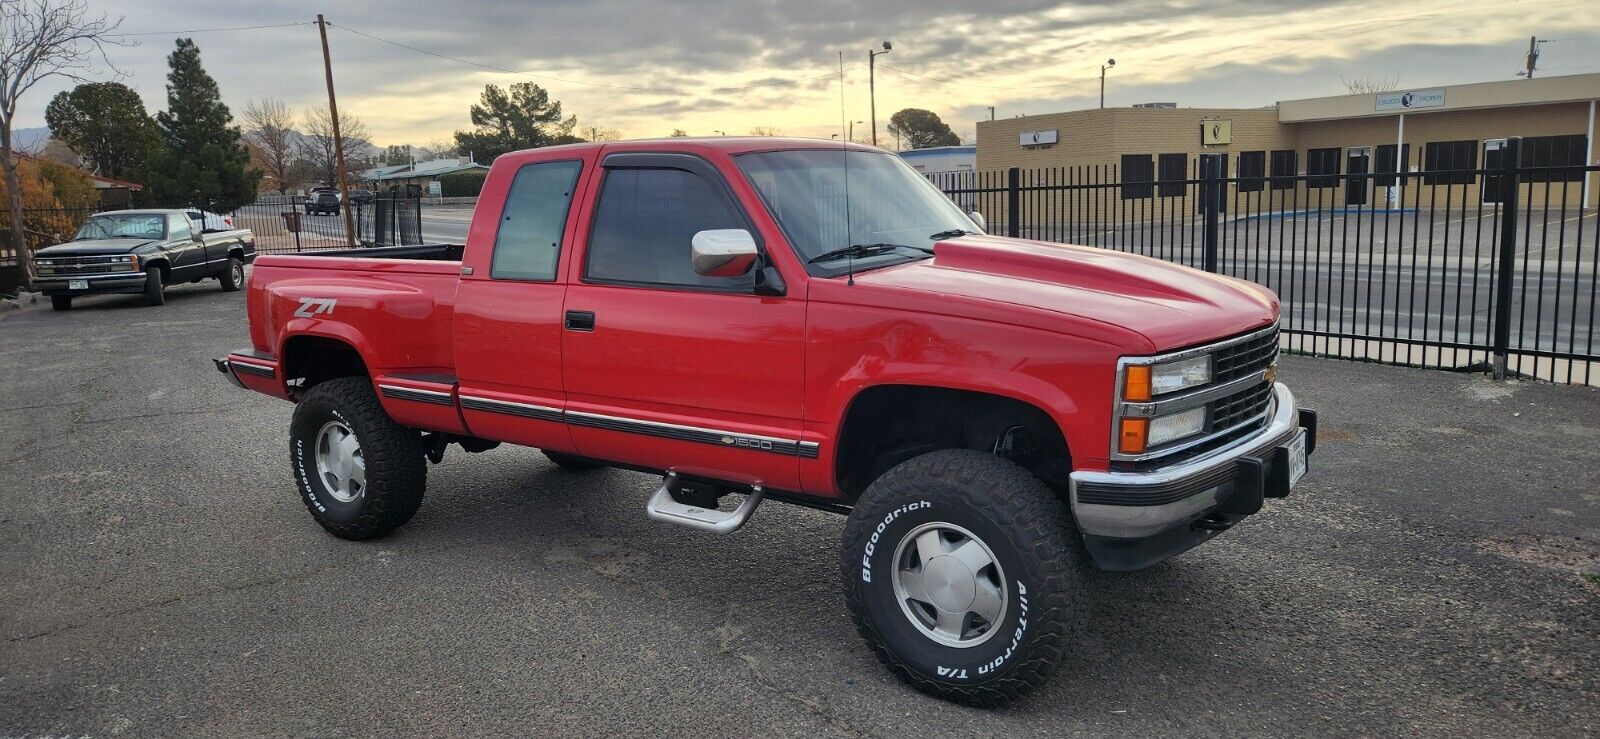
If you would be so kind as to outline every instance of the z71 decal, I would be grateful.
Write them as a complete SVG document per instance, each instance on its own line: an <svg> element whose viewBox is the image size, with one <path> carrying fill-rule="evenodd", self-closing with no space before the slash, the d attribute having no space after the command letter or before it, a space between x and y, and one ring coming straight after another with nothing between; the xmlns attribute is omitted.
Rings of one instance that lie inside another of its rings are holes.
<svg viewBox="0 0 1600 739"><path fill-rule="evenodd" d="M313 318L319 315L331 315L336 307L336 299L330 298L321 298L307 297L300 299L300 305L293 315L302 318Z"/></svg>

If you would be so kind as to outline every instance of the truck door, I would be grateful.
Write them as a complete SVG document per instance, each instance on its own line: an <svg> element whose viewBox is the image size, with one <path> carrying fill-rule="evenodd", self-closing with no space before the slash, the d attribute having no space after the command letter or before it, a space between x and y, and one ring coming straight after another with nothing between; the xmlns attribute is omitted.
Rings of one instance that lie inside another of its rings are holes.
<svg viewBox="0 0 1600 739"><path fill-rule="evenodd" d="M468 238L469 245L492 244L492 252L469 247L456 297L453 337L460 406L467 427L477 436L558 451L572 451L572 442L561 414L565 405L561 379L562 305L566 288L558 279L562 248L571 238L569 213L581 179L594 153L560 159L527 161L519 167L496 168L486 182Z"/></svg>
<svg viewBox="0 0 1600 739"><path fill-rule="evenodd" d="M623 152L606 155L589 214L582 261L571 266L562 335L568 426L580 454L600 459L793 490L798 489L799 456L816 456L816 446L800 442L805 302L797 296L757 295L753 273L735 277L702 277L691 268L691 238L701 230L740 228L763 240L720 172L707 161L694 155Z"/></svg>
<svg viewBox="0 0 1600 739"><path fill-rule="evenodd" d="M197 231L194 224L184 213L167 214L167 244L165 248L171 269L173 283L188 281L204 275L207 269L204 243L196 239Z"/></svg>

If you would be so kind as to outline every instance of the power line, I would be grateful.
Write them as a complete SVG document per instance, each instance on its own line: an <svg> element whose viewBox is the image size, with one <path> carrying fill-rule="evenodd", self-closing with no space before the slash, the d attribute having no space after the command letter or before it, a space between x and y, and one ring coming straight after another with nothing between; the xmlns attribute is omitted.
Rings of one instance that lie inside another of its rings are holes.
<svg viewBox="0 0 1600 739"><path fill-rule="evenodd" d="M639 92L672 94L682 92L680 88L646 87L577 80L522 70L516 70L457 57L421 48L329 22L328 25L383 43L426 55L496 72L534 77L568 84ZM781 80L734 87L717 88L713 94L723 94L761 88L801 84L827 78L839 77L839 72L831 72L818 76L793 80Z"/></svg>
<svg viewBox="0 0 1600 739"><path fill-rule="evenodd" d="M1079 80L1035 86L1002 86L975 84L940 78L914 73L885 64L881 64L885 68L906 76L945 84L988 89L1017 90L1028 90L1045 89L1085 84L1096 81L1099 77L1092 77Z"/></svg>
<svg viewBox="0 0 1600 739"><path fill-rule="evenodd" d="M310 22L299 22L297 23L288 23L246 26L208 28L165 31L131 32L108 34L104 35L108 37L155 36L177 35L201 33L267 29L315 25Z"/></svg>

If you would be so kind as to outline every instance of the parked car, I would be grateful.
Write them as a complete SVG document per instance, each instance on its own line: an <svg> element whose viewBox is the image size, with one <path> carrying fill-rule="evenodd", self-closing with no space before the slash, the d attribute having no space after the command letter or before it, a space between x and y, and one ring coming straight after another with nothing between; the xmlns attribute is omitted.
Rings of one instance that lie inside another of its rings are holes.
<svg viewBox="0 0 1600 739"><path fill-rule="evenodd" d="M321 212L327 212L338 213L339 193L337 188L324 186L311 188L307 192L304 204L304 212L308 215ZM331 195L331 200L326 199ZM331 207L331 211L326 210Z"/></svg>
<svg viewBox="0 0 1600 739"><path fill-rule="evenodd" d="M256 253L252 231L241 229L203 231L184 209L112 211L89 216L70 242L41 249L35 253L36 287L51 298L52 307L59 311L69 310L75 297L100 293L144 294L148 305L163 305L165 285L217 278L225 291L239 290L245 283L245 266L253 261Z"/></svg>
<svg viewBox="0 0 1600 739"><path fill-rule="evenodd" d="M364 189L352 189L350 192L350 202L361 205L368 205L374 202L376 196L372 191Z"/></svg>
<svg viewBox="0 0 1600 739"><path fill-rule="evenodd" d="M847 513L840 562L846 603L861 634L889 668L923 691L969 704L999 705L1040 684L1073 647L1095 566L1113 571L1145 568L1219 535L1297 485L1316 442L1316 419L1277 378L1279 302L1262 286L1132 254L993 236L890 152L852 144L765 138L651 141L552 147L501 155L489 172L466 244L383 248L262 258L247 295L252 346L214 361L234 384L297 403L288 432L294 480L313 519L336 537L379 538L411 519L423 500L428 460L438 462L451 444L476 453L507 443L536 447L567 471L610 465L663 475L644 508L651 519L721 534L739 529L766 500Z"/></svg>

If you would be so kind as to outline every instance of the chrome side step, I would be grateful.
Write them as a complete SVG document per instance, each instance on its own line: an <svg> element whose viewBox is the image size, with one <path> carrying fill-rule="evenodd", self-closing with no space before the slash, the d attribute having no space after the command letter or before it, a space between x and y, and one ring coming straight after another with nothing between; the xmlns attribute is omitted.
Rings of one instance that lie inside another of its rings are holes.
<svg viewBox="0 0 1600 739"><path fill-rule="evenodd" d="M672 495L680 483L676 472L669 471L647 504L647 514L652 520L677 524L717 534L726 534L735 531L744 525L764 498L764 491L760 485L752 485L752 490L735 510L727 512L708 509L679 502Z"/></svg>

